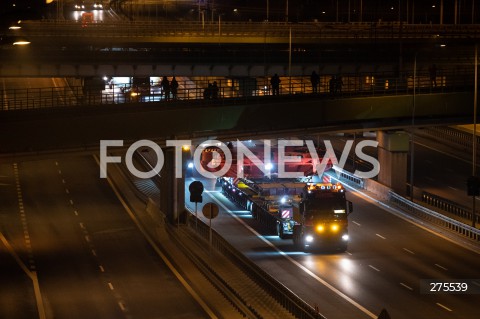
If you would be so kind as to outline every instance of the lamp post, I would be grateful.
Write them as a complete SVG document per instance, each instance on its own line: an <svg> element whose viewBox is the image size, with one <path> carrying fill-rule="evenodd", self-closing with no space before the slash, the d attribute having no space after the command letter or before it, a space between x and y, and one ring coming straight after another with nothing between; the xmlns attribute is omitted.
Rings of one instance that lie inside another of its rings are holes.
<svg viewBox="0 0 480 319"><path fill-rule="evenodd" d="M268 23L269 19L269 0L266 0L266 20Z"/></svg>
<svg viewBox="0 0 480 319"><path fill-rule="evenodd" d="M414 142L415 118L416 96L416 80L417 58L417 51L414 58L413 79L413 90L412 113L411 127L410 150L410 197L412 202L414 202Z"/></svg>
<svg viewBox="0 0 480 319"><path fill-rule="evenodd" d="M286 0L286 8L285 15L286 21L288 24L289 18L289 0Z"/></svg>
<svg viewBox="0 0 480 319"><path fill-rule="evenodd" d="M476 162L477 140L476 136L477 112L477 97L478 91L477 87L478 81L477 76L478 78L478 49L477 44L475 44L474 65L474 91L473 122L473 126L472 149L472 176L475 177L476 175ZM473 198L472 205L472 227L476 228L476 198L475 194L471 197Z"/></svg>

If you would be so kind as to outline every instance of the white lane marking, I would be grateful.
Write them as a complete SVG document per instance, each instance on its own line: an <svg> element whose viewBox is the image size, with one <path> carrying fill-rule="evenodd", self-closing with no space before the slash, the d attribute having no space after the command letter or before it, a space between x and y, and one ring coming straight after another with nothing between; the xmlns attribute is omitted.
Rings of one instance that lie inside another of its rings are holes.
<svg viewBox="0 0 480 319"><path fill-rule="evenodd" d="M62 183L65 184L66 184L66 183L65 179L62 179Z"/></svg>
<svg viewBox="0 0 480 319"><path fill-rule="evenodd" d="M46 319L46 314L45 309L38 279L34 266L30 265L30 271L16 253L13 248L1 232L0 233L0 241L3 243L7 250L27 276L32 280L36 302L38 314L40 319Z"/></svg>
<svg viewBox="0 0 480 319"><path fill-rule="evenodd" d="M450 186L447 187L453 190L457 190L457 188Z"/></svg>
<svg viewBox="0 0 480 319"><path fill-rule="evenodd" d="M203 309L211 319L218 319L218 317L215 313L209 306L197 293L176 268L160 249L156 243L153 240L146 232L142 225L138 220L135 215L120 194L117 188L112 181L111 178L107 177L107 181L124 208L132 220L138 228L142 233L144 237L162 260L172 272L190 294L197 302ZM100 159L95 155L93 156L98 166L100 164ZM371 317L374 319L377 317Z"/></svg>
<svg viewBox="0 0 480 319"><path fill-rule="evenodd" d="M357 222L352 220L352 223L356 224L357 226L361 227L361 224Z"/></svg>
<svg viewBox="0 0 480 319"><path fill-rule="evenodd" d="M87 234L85 237L85 240L88 242L90 242L90 238Z"/></svg>
<svg viewBox="0 0 480 319"><path fill-rule="evenodd" d="M71 205L74 205L73 200L70 199L69 201Z"/></svg>
<svg viewBox="0 0 480 319"><path fill-rule="evenodd" d="M77 217L78 215L78 213L75 209L74 213Z"/></svg>
<svg viewBox="0 0 480 319"><path fill-rule="evenodd" d="M55 165L58 166L60 164L56 161L55 160Z"/></svg>
<svg viewBox="0 0 480 319"><path fill-rule="evenodd" d="M123 303L124 302L119 301L118 304L120 308L124 313L126 309Z"/></svg>
<svg viewBox="0 0 480 319"><path fill-rule="evenodd" d="M416 254L412 251L406 248L403 248L403 250L413 255L414 255Z"/></svg>
<svg viewBox="0 0 480 319"><path fill-rule="evenodd" d="M385 237L377 233L376 236L377 236L383 239L387 239Z"/></svg>
<svg viewBox="0 0 480 319"><path fill-rule="evenodd" d="M381 271L379 269L371 265L368 266L378 272Z"/></svg>
<svg viewBox="0 0 480 319"><path fill-rule="evenodd" d="M62 174L61 170L58 170L58 174L61 175Z"/></svg>
<svg viewBox="0 0 480 319"><path fill-rule="evenodd" d="M83 223L81 221L79 224L81 229L85 229L85 227Z"/></svg>
<svg viewBox="0 0 480 319"><path fill-rule="evenodd" d="M412 290L414 289L409 286L403 283L400 283L400 285L410 290L410 291L414 291Z"/></svg>
<svg viewBox="0 0 480 319"><path fill-rule="evenodd" d="M99 265L99 268L102 273L105 272L104 267L101 265Z"/></svg>
<svg viewBox="0 0 480 319"><path fill-rule="evenodd" d="M272 248L285 258L298 267L317 281L322 284L329 289L339 296L347 301L368 316L373 319L377 319L377 315L371 312L360 304L321 278L299 262L295 260L277 247L248 225L240 218L235 214L228 209L225 205L216 198L210 195L210 191L206 191L206 194L214 200L220 206L247 229Z"/></svg>
<svg viewBox="0 0 480 319"><path fill-rule="evenodd" d="M352 256L352 253L348 251L346 251L347 254L351 256Z"/></svg>
<svg viewBox="0 0 480 319"><path fill-rule="evenodd" d="M91 251L93 255L93 256L97 256L96 252L93 248Z"/></svg>
<svg viewBox="0 0 480 319"><path fill-rule="evenodd" d="M66 195L67 194L69 194L70 193L68 188L65 188Z"/></svg>
<svg viewBox="0 0 480 319"><path fill-rule="evenodd" d="M436 267L437 265L437 267L442 269L446 271L448 270L448 269L438 264L435 264Z"/></svg>
<svg viewBox="0 0 480 319"><path fill-rule="evenodd" d="M114 288L112 284L112 283L109 282L108 285L110 289L110 290L114 290Z"/></svg>
<svg viewBox="0 0 480 319"><path fill-rule="evenodd" d="M436 303L438 306L450 312L454 311L453 310L439 303Z"/></svg>

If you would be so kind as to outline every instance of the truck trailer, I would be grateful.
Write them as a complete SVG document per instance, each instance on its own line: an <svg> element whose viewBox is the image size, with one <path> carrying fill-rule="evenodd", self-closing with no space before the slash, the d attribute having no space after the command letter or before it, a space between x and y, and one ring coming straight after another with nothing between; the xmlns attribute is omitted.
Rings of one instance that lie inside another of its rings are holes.
<svg viewBox="0 0 480 319"><path fill-rule="evenodd" d="M346 250L349 241L347 216L352 212L352 203L345 198L345 190L340 183L310 183L284 180L280 179L276 180L262 179L252 180L241 178L222 177L220 181L223 193L229 198L245 209L251 212L252 216L264 226L268 232L277 234L281 239L292 238L295 246L302 251L313 248Z"/></svg>

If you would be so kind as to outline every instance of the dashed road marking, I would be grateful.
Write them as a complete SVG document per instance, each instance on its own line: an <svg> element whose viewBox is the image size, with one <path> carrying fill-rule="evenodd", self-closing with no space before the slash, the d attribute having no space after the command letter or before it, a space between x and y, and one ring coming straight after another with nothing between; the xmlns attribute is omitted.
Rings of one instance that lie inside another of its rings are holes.
<svg viewBox="0 0 480 319"><path fill-rule="evenodd" d="M438 306L450 312L454 311L453 310L449 308L442 304L438 303L436 303Z"/></svg>
<svg viewBox="0 0 480 319"><path fill-rule="evenodd" d="M357 225L357 226L361 227L361 224L355 221L353 221L351 222Z"/></svg>
<svg viewBox="0 0 480 319"><path fill-rule="evenodd" d="M438 264L435 264L436 267L437 265L437 267L442 269L446 271L448 270L448 269Z"/></svg>
<svg viewBox="0 0 480 319"><path fill-rule="evenodd" d="M414 289L409 286L401 282L400 285L410 290L410 291L414 291L412 290Z"/></svg>
<svg viewBox="0 0 480 319"><path fill-rule="evenodd" d="M112 284L112 283L109 282L108 285L110 289L110 290L114 290L114 288Z"/></svg>
<svg viewBox="0 0 480 319"><path fill-rule="evenodd" d="M368 266L378 272L379 272L381 271L377 268L371 265Z"/></svg>
<svg viewBox="0 0 480 319"><path fill-rule="evenodd" d="M414 255L416 254L412 251L406 248L403 248L403 250L413 255Z"/></svg>
<svg viewBox="0 0 480 319"><path fill-rule="evenodd" d="M376 236L377 236L383 239L387 239L385 237L377 233Z"/></svg>

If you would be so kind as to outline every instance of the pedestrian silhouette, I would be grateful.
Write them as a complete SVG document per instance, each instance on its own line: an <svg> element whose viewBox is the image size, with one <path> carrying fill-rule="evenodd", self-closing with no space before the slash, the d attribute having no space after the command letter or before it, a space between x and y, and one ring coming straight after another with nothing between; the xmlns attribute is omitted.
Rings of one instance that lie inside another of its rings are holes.
<svg viewBox="0 0 480 319"><path fill-rule="evenodd" d="M211 98L216 99L218 98L219 88L216 81L214 81L211 87Z"/></svg>
<svg viewBox="0 0 480 319"><path fill-rule="evenodd" d="M341 76L337 77L335 84L335 93L340 93L342 92L343 80Z"/></svg>
<svg viewBox="0 0 480 319"><path fill-rule="evenodd" d="M212 84L210 83L208 83L208 85L204 90L203 95L204 99L211 99L212 95Z"/></svg>
<svg viewBox="0 0 480 319"><path fill-rule="evenodd" d="M335 95L336 91L336 80L337 82L336 76L332 76L330 80L329 81L329 92L331 96Z"/></svg>
<svg viewBox="0 0 480 319"><path fill-rule="evenodd" d="M278 75L277 74L273 74L275 75L271 78L270 82L272 89L272 94L275 95L279 95L279 88L281 81Z"/></svg>
<svg viewBox="0 0 480 319"><path fill-rule="evenodd" d="M314 94L318 93L318 87L320 80L320 78L318 74L314 71L312 71L312 73L310 77L310 79L312 87L312 93Z"/></svg>
<svg viewBox="0 0 480 319"><path fill-rule="evenodd" d="M178 83L175 77L175 75L172 79L172 81L170 83L170 89L172 94L172 98L175 99L177 99L178 89L179 84Z"/></svg>
<svg viewBox="0 0 480 319"><path fill-rule="evenodd" d="M430 77L430 81L431 87L435 88L437 85L436 81L437 73L437 68L435 64L434 64L430 66L429 71Z"/></svg>
<svg viewBox="0 0 480 319"><path fill-rule="evenodd" d="M162 93L164 97L165 100L169 100L170 96L170 85L167 77L165 76L164 76L160 84L162 89Z"/></svg>

